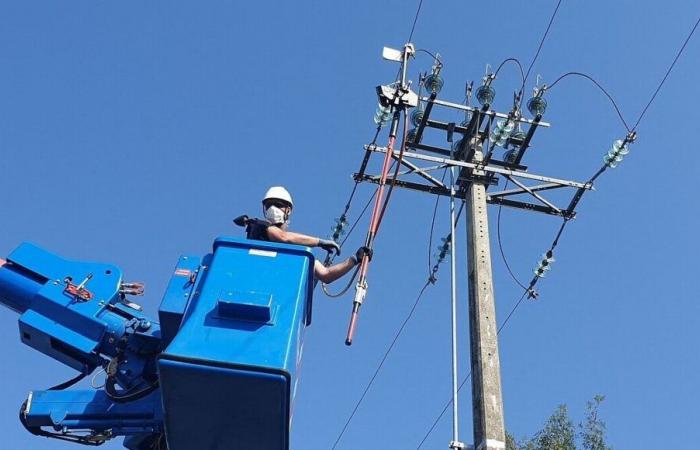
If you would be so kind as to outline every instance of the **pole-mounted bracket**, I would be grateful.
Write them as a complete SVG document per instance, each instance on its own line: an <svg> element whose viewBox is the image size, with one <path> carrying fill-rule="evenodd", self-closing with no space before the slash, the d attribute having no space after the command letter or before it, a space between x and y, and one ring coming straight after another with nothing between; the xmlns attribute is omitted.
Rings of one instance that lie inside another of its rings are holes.
<svg viewBox="0 0 700 450"><path fill-rule="evenodd" d="M383 106L387 106L394 105L392 106L416 107L418 104L418 95L409 88L396 87L395 85L381 85L376 87L376 89L380 104Z"/></svg>

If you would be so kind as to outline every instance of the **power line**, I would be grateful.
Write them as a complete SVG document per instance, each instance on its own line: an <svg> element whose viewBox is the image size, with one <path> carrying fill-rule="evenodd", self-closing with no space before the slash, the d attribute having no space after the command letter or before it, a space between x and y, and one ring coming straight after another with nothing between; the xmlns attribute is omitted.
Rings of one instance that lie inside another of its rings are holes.
<svg viewBox="0 0 700 450"><path fill-rule="evenodd" d="M628 125L623 116L619 107L609 92L595 79L591 76L587 74L579 72L574 71L570 71L558 77L554 82L549 85L547 89L550 90L557 84L562 80L570 76L579 76L584 78L592 82L608 99L614 108L623 125L628 132L631 131Z"/></svg>
<svg viewBox="0 0 700 450"><path fill-rule="evenodd" d="M434 429L442 418L452 402L451 398L446 404L439 415L438 415L417 447L416 450L419 450L428 438L432 433ZM500 334L501 331L506 325L513 314L518 308L522 302L526 297L530 289L525 288L524 292L511 310L506 319L501 325L496 333ZM458 388L460 392L462 388L471 377L471 369L468 374L461 382Z"/></svg>
<svg viewBox="0 0 700 450"><path fill-rule="evenodd" d="M512 270L509 263L504 251L502 243L501 232L501 220L502 204L499 204L498 208L497 221L497 240L500 253L504 264L507 270L511 277L517 285L524 289L528 289L516 276ZM508 179L503 189L507 189L509 181Z"/></svg>
<svg viewBox="0 0 700 450"><path fill-rule="evenodd" d="M408 314L395 335L391 343L385 352L380 362L359 398L356 402L352 411L345 423L332 448L335 449L340 441L363 401L382 368L390 353L393 349L397 341L413 314L425 291L430 284L430 280L427 280L421 289Z"/></svg>
<svg viewBox="0 0 700 450"><path fill-rule="evenodd" d="M655 99L671 72L696 30L700 22L700 16L686 38L682 46L676 55L673 61L669 67L660 83L647 104L640 115L632 130L635 130L646 113L648 109Z"/></svg>
<svg viewBox="0 0 700 450"><path fill-rule="evenodd" d="M432 262L432 248L434 228L436 219L439 202L441 196L436 196L435 204L432 215L430 231L429 235L428 254L428 275L431 276ZM443 172L440 182L444 182L447 172L447 168Z"/></svg>
<svg viewBox="0 0 700 450"><path fill-rule="evenodd" d="M501 333L525 299L535 291L533 289L540 277L535 275L531 281L529 287L522 285L523 289L523 293L508 314L497 330L497 335ZM433 422L416 449L419 450L433 431L451 404L452 400L449 400L443 409ZM553 251L558 244L564 230L569 221L568 219L565 219L559 228L549 248L549 251ZM461 391L462 387L464 386L471 376L471 370L466 377L462 381L459 386L458 391Z"/></svg>
<svg viewBox="0 0 700 450"><path fill-rule="evenodd" d="M350 236L362 218L368 209L370 205L376 194L376 189L371 196L370 196L359 215L352 225L342 241L341 240L340 246L342 247L347 240Z"/></svg>
<svg viewBox="0 0 700 450"><path fill-rule="evenodd" d="M560 7L562 0L558 0L557 4L550 18L549 22L545 31L541 39L537 50L535 55L532 60L526 72L520 91L522 93L524 90L525 85L531 71L531 70L539 56L544 43L548 35L552 25Z"/></svg>
<svg viewBox="0 0 700 450"><path fill-rule="evenodd" d="M403 323L361 396L332 448L336 447L365 397L401 333L410 319L417 305L430 282L429 280L423 287L408 316ZM700 17L680 49L659 85L644 109L632 130L636 129L668 77L700 23ZM500 237L500 207L499 209L499 245L505 263L513 277L524 290L522 295L499 328L498 333L505 327L527 296L533 292L532 288L539 278L537 275L531 282L530 287L526 287L518 281L508 266L502 247ZM578 72L570 72L561 76L551 85L550 89L566 76L577 75L586 78L595 84L609 99L626 129L631 131L612 96L594 79L588 75ZM561 4L561 0L559 0L554 11L533 59L528 68L527 72L523 78L522 91L533 66L539 55ZM449 406L451 400L445 407L419 445L421 447ZM556 246L568 222L566 219L562 224L551 246L550 251ZM411 41L422 5L422 0L420 1L409 39ZM592 181L605 170L605 166L592 177ZM460 383L459 390L470 377L471 373ZM501 63L500 69L509 60L518 61L510 58ZM518 63L521 69L522 76L522 66Z"/></svg>
<svg viewBox="0 0 700 450"><path fill-rule="evenodd" d="M694 26L681 47L662 80L649 101L632 129L629 128L618 106L610 94L593 78L588 75L578 72L570 72L561 76L549 87L550 89L562 79L568 76L573 75L581 76L593 82L606 96L611 102L628 133L636 129L668 77L700 23L699 17ZM498 335L503 330L520 306L526 297L534 292L532 289L540 277L536 275L530 283L530 287L525 287L518 282L524 289L522 294L502 323L498 330ZM444 415L452 401L450 399L434 421L417 448L420 449ZM550 247L550 253L557 246L565 228L570 220L564 220L561 225ZM527 71L526 78L529 76L530 70L539 53L540 50L561 2L560 0L551 19L542 41L534 59ZM605 169L608 165L605 165L591 177L591 182L595 180ZM471 376L471 371L459 386L460 391L462 387ZM500 241L500 219L499 221L499 246L502 252L502 247ZM499 209L499 220L500 218L500 207Z"/></svg>
<svg viewBox="0 0 700 450"><path fill-rule="evenodd" d="M376 369L358 400L356 402L350 415L345 423L332 448L335 449L340 441L363 401L382 368L389 355L402 333L405 327L412 317L414 312L424 293L428 286L434 283L434 276L437 271L442 260L438 260L432 269L431 273L421 289L408 314L399 328ZM462 202L455 218L455 226L463 212L464 202Z"/></svg>
<svg viewBox="0 0 700 450"><path fill-rule="evenodd" d="M423 0L420 0L418 6L414 19L408 40L405 42L411 42L415 29L421 10L423 2Z"/></svg>

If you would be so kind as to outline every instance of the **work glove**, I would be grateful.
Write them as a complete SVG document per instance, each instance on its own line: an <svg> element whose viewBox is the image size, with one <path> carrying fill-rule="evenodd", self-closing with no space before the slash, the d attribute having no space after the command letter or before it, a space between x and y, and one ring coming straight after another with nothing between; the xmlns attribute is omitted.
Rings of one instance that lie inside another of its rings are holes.
<svg viewBox="0 0 700 450"><path fill-rule="evenodd" d="M327 251L327 252L331 253L335 252L337 254L335 255L340 255L340 248L338 244L334 241L333 240L319 239L318 247L319 247Z"/></svg>
<svg viewBox="0 0 700 450"><path fill-rule="evenodd" d="M242 227L247 225L249 218L247 215L242 215L233 219L233 221L235 224Z"/></svg>
<svg viewBox="0 0 700 450"><path fill-rule="evenodd" d="M369 260L372 260L373 250L366 246L361 246L363 247L358 248L354 256L356 265L360 263L362 261L365 256L367 256Z"/></svg>

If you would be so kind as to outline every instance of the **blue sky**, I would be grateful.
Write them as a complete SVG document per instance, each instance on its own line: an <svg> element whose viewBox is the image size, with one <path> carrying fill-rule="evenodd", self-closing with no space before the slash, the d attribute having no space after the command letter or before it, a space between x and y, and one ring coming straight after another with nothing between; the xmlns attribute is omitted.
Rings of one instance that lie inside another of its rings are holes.
<svg viewBox="0 0 700 450"><path fill-rule="evenodd" d="M258 214L260 198L269 185L285 184L295 196L292 229L325 236L346 202L363 150L373 133L374 85L392 82L397 67L380 59L382 45L401 47L408 36L417 1L169 2L0 2L0 189L4 193L0 256L27 239L69 258L110 262L121 266L127 278L147 282L145 306L153 315L179 254L206 254L215 236L242 233L230 224L237 214ZM697 292L698 214L693 185L700 161L695 141L699 41L694 39L639 128L639 137L622 165L601 177L562 238L553 271L540 285L540 300L523 304L500 336L506 427L517 436L534 433L559 403L568 403L575 418L581 418L585 402L600 393L607 397L602 409L612 445L619 449L675 448L697 440L697 328L700 309ZM292 433L292 449L329 449L424 282L433 199L414 192L396 191L379 235L369 278L369 292L355 345L343 346L352 295L331 301L316 292L314 322L307 335L303 373ZM549 83L569 69L589 73L610 90L628 121L635 121L700 12L696 2L565 0L533 71ZM427 290L412 319L337 449L415 448L450 395L449 276L444 265L437 285ZM477 80L508 56L530 62L555 1L485 3L426 0L414 36L415 46L441 53L445 64L443 98L460 102L466 80ZM537 134L526 162L534 173L584 180L600 166L604 152L626 133L606 99L584 79L567 78L549 92L546 119L554 126ZM71 370L19 344L15 314L1 311L0 424L8 448L69 449L69 444L46 442L22 430L15 413L29 390L42 389L72 376ZM501 225L504 249L516 274L525 281L559 226L556 219L504 208ZM499 322L520 296L497 253L493 254ZM461 374L468 371L465 252L459 256ZM497 109L507 110L520 79L514 65L506 65L495 82ZM450 423L445 417L422 448L446 448L450 438ZM471 442L470 392L461 394L463 440ZM350 215L353 220L375 186L361 185ZM366 218L344 249L348 255L365 238ZM445 201L438 213L436 236L444 236L448 222ZM411 64L410 78L429 68L430 60L422 55Z"/></svg>

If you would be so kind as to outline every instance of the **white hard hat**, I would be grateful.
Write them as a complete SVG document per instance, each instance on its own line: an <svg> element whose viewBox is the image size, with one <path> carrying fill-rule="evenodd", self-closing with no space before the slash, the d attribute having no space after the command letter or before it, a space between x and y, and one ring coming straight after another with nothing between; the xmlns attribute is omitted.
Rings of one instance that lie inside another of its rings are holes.
<svg viewBox="0 0 700 450"><path fill-rule="evenodd" d="M293 207L293 203L292 198L290 194L284 187L280 186L273 186L268 189L263 199L263 203L268 200L275 199L281 200L287 202Z"/></svg>

